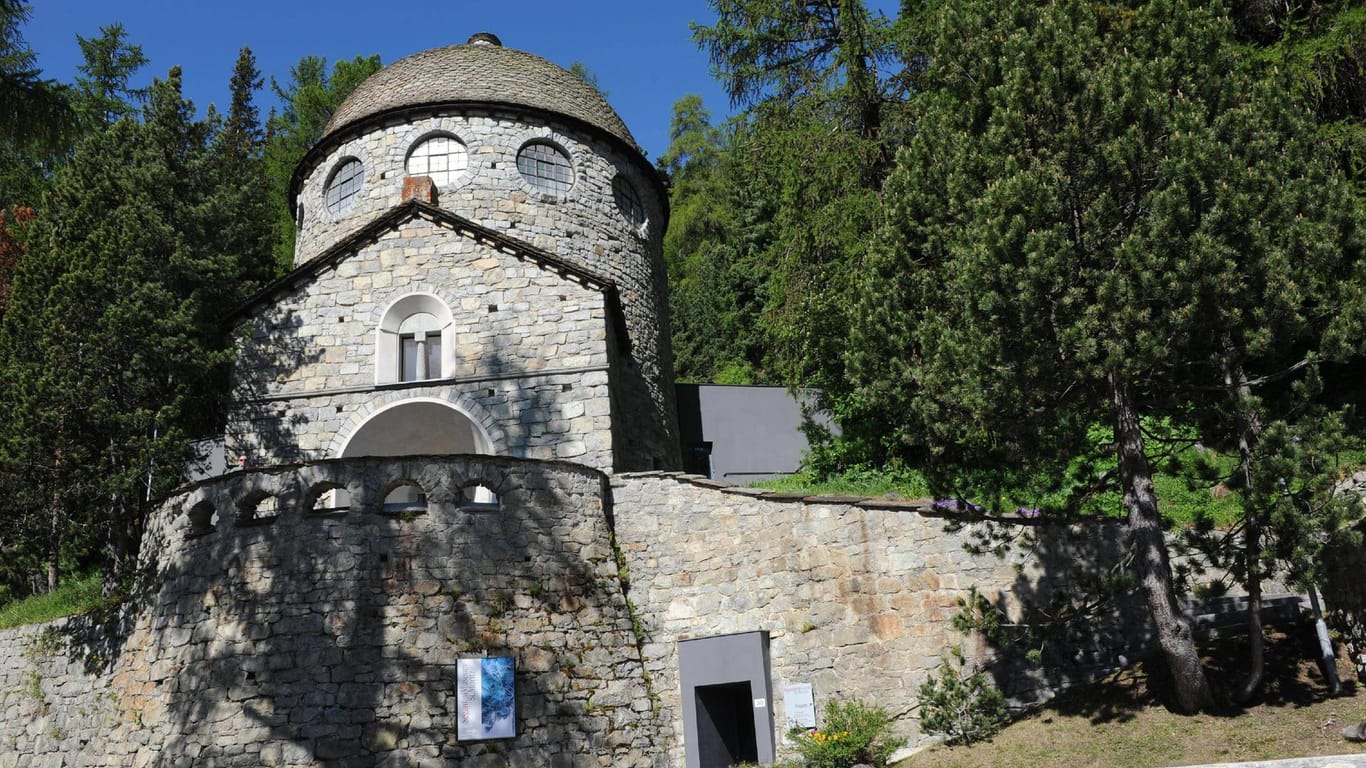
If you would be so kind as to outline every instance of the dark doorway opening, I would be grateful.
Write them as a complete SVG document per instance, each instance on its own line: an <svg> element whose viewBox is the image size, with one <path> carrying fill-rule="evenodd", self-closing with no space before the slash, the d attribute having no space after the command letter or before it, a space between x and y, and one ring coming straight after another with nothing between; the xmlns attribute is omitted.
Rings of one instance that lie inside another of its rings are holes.
<svg viewBox="0 0 1366 768"><path fill-rule="evenodd" d="M738 763L758 763L758 754L750 682L730 683L695 687L698 727L698 753L701 768L728 768Z"/></svg>
<svg viewBox="0 0 1366 768"><path fill-rule="evenodd" d="M769 641L767 632L757 631L683 640L678 643L679 668L686 762L686 768L726 768L742 762L763 765L773 764L775 757L769 655Z"/></svg>

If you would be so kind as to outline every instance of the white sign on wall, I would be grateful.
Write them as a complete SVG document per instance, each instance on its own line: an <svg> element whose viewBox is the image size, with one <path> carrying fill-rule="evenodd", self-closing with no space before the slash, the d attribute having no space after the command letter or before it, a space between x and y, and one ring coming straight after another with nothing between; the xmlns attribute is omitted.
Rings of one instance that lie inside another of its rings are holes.
<svg viewBox="0 0 1366 768"><path fill-rule="evenodd" d="M483 657L457 660L457 739L461 741L512 738L516 735L515 710L515 673L513 659L509 657Z"/></svg>
<svg viewBox="0 0 1366 768"><path fill-rule="evenodd" d="M816 727L816 716L812 685L808 683L783 684L782 691L784 709L787 725L784 732L797 728L807 729Z"/></svg>

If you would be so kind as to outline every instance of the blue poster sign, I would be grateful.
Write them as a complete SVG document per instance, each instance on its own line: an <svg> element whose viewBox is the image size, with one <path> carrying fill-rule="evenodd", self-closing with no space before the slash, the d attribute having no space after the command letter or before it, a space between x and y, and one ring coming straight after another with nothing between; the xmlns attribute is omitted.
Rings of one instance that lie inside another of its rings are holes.
<svg viewBox="0 0 1366 768"><path fill-rule="evenodd" d="M483 657L457 660L457 738L462 741L513 738L516 734L515 711L515 669L512 657Z"/></svg>

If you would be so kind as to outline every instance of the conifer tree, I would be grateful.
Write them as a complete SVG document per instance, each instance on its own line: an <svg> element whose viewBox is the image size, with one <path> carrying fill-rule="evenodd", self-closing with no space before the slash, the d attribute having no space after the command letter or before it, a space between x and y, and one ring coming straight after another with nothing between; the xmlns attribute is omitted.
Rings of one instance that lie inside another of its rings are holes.
<svg viewBox="0 0 1366 768"><path fill-rule="evenodd" d="M226 122L195 120L193 106L181 97L179 69L154 83L140 122L127 117L84 139L54 179L31 241L33 247L16 274L11 307L0 327L0 360L6 366L0 428L0 456L20 495L1 500L6 556L47 565L50 587L59 579L58 564L73 557L103 563L110 587L126 575L151 503L180 481L188 438L214 431L230 347L220 324L223 315L268 276L270 262L260 138L249 93L258 80L249 52L242 52L234 79L234 100Z"/></svg>
<svg viewBox="0 0 1366 768"><path fill-rule="evenodd" d="M130 81L134 74L148 63L140 45L127 43L127 32L121 23L99 27L99 37L88 38L76 36L83 58L76 77L74 104L84 131L100 130L125 117L136 115L138 108L147 96L146 89L131 88Z"/></svg>
<svg viewBox="0 0 1366 768"><path fill-rule="evenodd" d="M24 249L20 236L22 227L32 220L34 213L31 208L17 207L11 210L0 209L0 321L2 321L7 307L12 286L12 278Z"/></svg>
<svg viewBox="0 0 1366 768"><path fill-rule="evenodd" d="M1362 258L1357 201L1341 175L1322 159L1305 116L1283 89L1251 75L1230 45L1231 27L1209 9L1180 0L1155 0L1132 8L1070 0L1045 4L963 1L927 7L921 37L930 44L926 85L913 103L917 127L887 184L888 224L871 256L847 358L853 386L841 397L864 441L889 453L929 461L937 485L948 495L968 495L1005 507L1051 497L1063 511L1076 511L1103 490L1119 491L1133 541L1135 569L1175 682L1179 708L1196 711L1213 701L1190 630L1177 608L1153 478L1163 424L1209 431L1235 446L1253 417L1270 421L1243 386L1311 371L1313 359L1351 354L1360 343Z"/></svg>
<svg viewBox="0 0 1366 768"><path fill-rule="evenodd" d="M43 78L34 53L23 39L19 26L30 17L28 4L17 0L0 0L0 208L37 205L45 174L53 163L53 158L65 150L72 134L73 112L70 105L68 89L52 80Z"/></svg>
<svg viewBox="0 0 1366 768"><path fill-rule="evenodd" d="M381 68L379 55L336 61L329 74L326 59L314 56L305 56L291 69L290 80L284 86L272 79L272 89L283 106L267 120L265 162L272 189L272 207L275 212L275 253L281 272L293 267L295 224L288 202L289 185L297 165L320 138L328 120L345 99L369 76Z"/></svg>
<svg viewBox="0 0 1366 768"><path fill-rule="evenodd" d="M716 23L694 27L694 38L709 54L715 71L735 103L746 109L729 127L726 175L734 212L726 229L733 251L707 250L708 258L695 260L703 284L720 280L742 287L734 327L755 326L748 334L758 342L742 344L756 381L823 387L843 379L842 340L848 336L851 278L879 219L881 190L904 119L905 78L894 76L907 66L891 22L859 1L793 3L770 0L715 0Z"/></svg>
<svg viewBox="0 0 1366 768"><path fill-rule="evenodd" d="M761 357L755 322L760 308L751 283L746 278L746 246L738 216L745 207L734 172L738 165L729 161L727 133L711 124L710 115L697 95L687 95L675 103L670 146L658 161L659 168L670 180L670 225L664 236L664 257L669 276L670 315L676 375L682 381L707 381L732 384L753 383L754 369Z"/></svg>
<svg viewBox="0 0 1366 768"><path fill-rule="evenodd" d="M52 80L42 78L36 63L36 56L23 39L18 27L30 16L28 4L19 0L0 0L0 140L17 141L37 140L49 143L59 143L68 126L70 110L64 89Z"/></svg>

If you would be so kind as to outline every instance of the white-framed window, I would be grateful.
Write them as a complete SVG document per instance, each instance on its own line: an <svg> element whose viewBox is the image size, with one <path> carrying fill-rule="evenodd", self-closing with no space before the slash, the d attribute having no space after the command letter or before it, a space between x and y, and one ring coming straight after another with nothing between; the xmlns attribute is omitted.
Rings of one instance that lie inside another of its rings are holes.
<svg viewBox="0 0 1366 768"><path fill-rule="evenodd" d="M409 176L428 176L438 187L447 186L457 180L468 167L468 155L465 145L456 138L448 134L438 134L424 138L411 151L407 160L406 171Z"/></svg>
<svg viewBox="0 0 1366 768"><path fill-rule="evenodd" d="M357 158L351 157L340 161L330 175L325 186L324 199L327 210L335 215L349 209L358 199L364 180L363 164Z"/></svg>
<svg viewBox="0 0 1366 768"><path fill-rule="evenodd" d="M398 328L399 340L399 381L415 381L441 377L441 340L440 323L434 315L426 312L416 312L403 319Z"/></svg>
<svg viewBox="0 0 1366 768"><path fill-rule="evenodd" d="M447 378L454 375L455 363L453 344L452 315L446 304L439 298L431 294L419 293L404 296L393 302L386 310L377 329L376 344L376 382L380 384L419 381Z"/></svg>
<svg viewBox="0 0 1366 768"><path fill-rule="evenodd" d="M518 169L526 183L536 190L544 193L556 195L567 193L574 185L574 172L569 156L559 147L547 141L530 141L519 150L516 160Z"/></svg>

